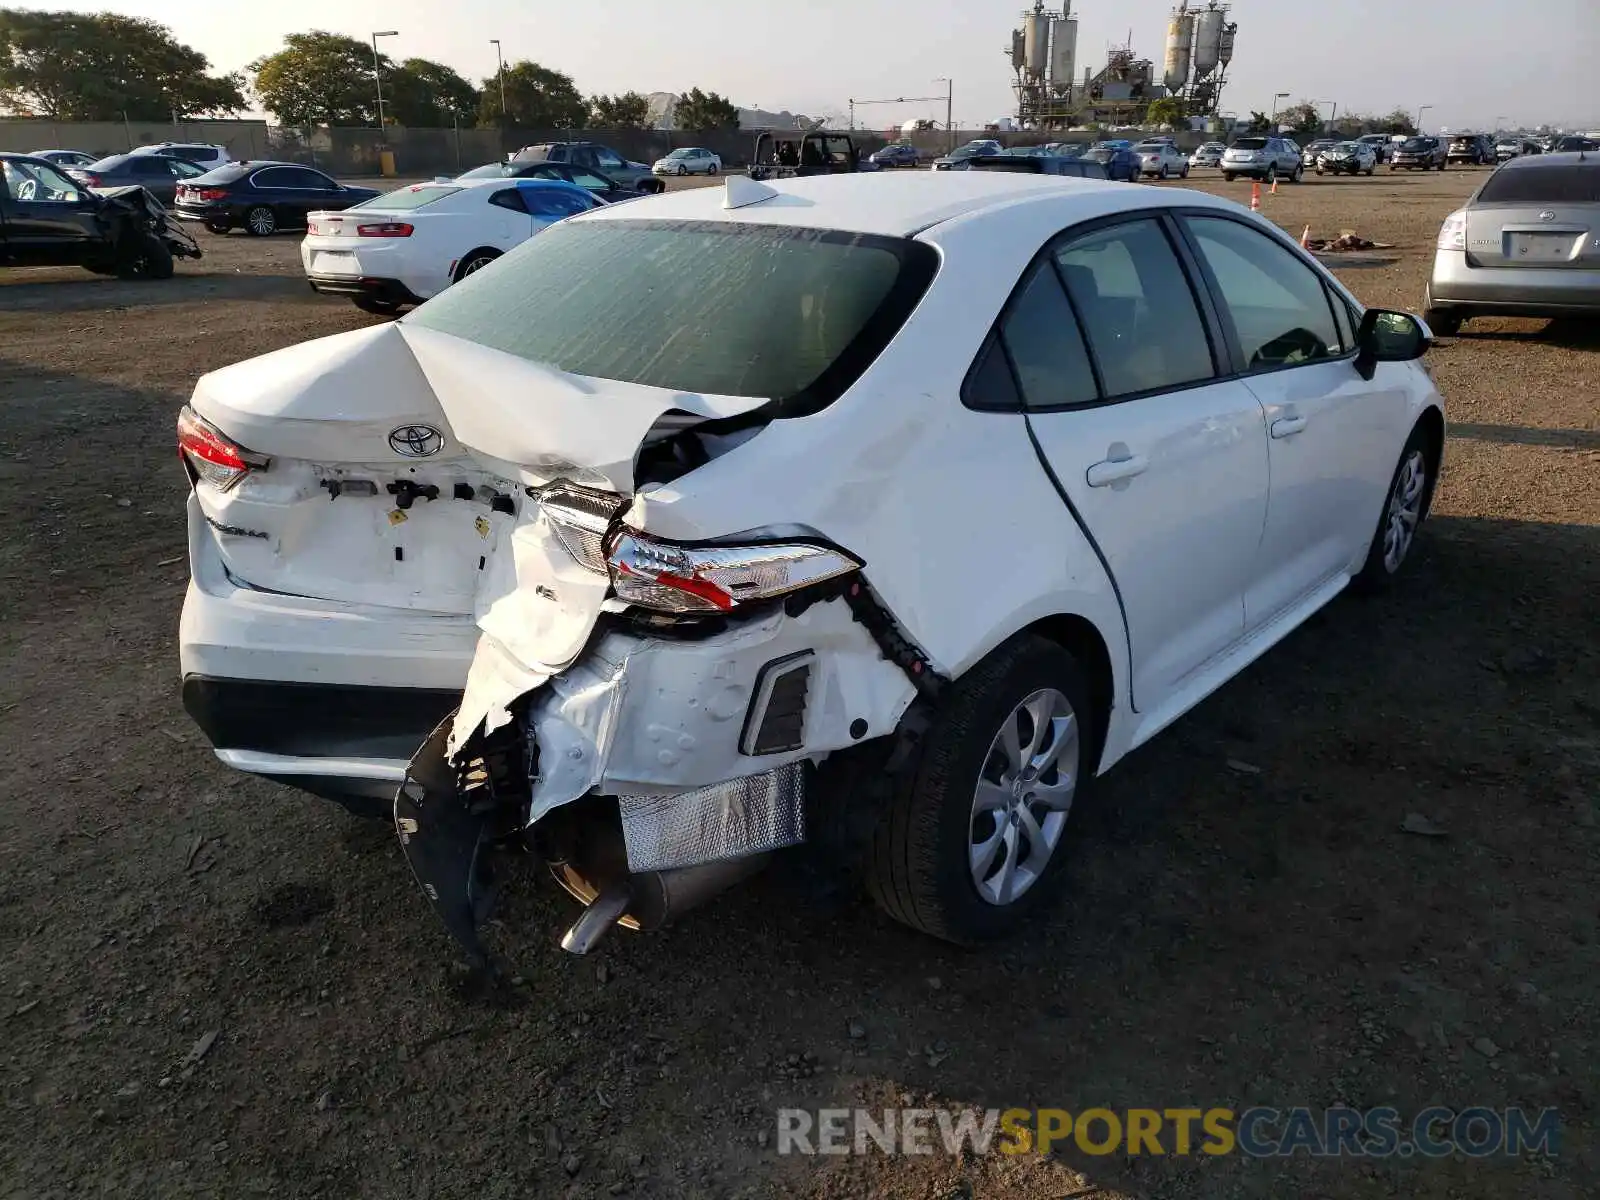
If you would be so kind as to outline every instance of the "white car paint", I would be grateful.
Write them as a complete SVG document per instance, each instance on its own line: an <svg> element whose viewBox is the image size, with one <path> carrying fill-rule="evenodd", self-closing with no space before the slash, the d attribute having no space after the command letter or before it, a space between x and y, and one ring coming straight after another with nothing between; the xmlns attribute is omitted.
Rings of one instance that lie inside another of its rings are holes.
<svg viewBox="0 0 1600 1200"><path fill-rule="evenodd" d="M420 300L437 294L456 281L460 269L475 251L506 253L561 218L551 215L535 215L503 205L504 196L551 187L582 195L587 208L601 203L577 187L544 180L502 178L418 183L341 211L309 213L307 235L301 243L302 266L311 280L383 279L396 282ZM363 236L361 230L389 225L410 228L406 236ZM420 208L412 205L421 198L429 198Z"/></svg>
<svg viewBox="0 0 1600 1200"><path fill-rule="evenodd" d="M1184 206L1222 215L1282 247L1359 318L1360 304L1271 225L1221 198L1058 177L971 172L928 183L922 174L823 177L717 189L690 190L572 218L571 226L649 220L801 227L916 239L938 250L939 272L907 321L854 383L820 412L767 424L672 482L635 489L634 461L651 428L669 409L708 418L756 411L764 399L688 393L569 374L410 320L326 338L203 376L190 403L198 414L272 463L227 492L200 481L189 503L193 571L179 642L184 675L398 687L467 685L453 744L531 691L540 743L576 748L585 762L543 782L533 818L596 787L670 793L835 752L860 740L846 718L862 717L869 738L892 732L916 690L838 604L817 604L799 618L776 613L703 641L663 642L619 626L595 640L600 614L618 608L604 577L579 569L522 490L563 478L617 492L627 526L683 543L808 534L861 560L871 587L937 673L958 679L1014 633L1063 614L1088 623L1109 650L1111 706L1099 772L1178 717L1334 597L1362 566L1405 438L1443 404L1419 363L1380 362L1366 381L1347 357L1023 418L964 406L959 389L1023 272L1052 238L1087 222ZM740 717L761 665L798 647L818 653L824 698L799 750L752 760L736 749ZM423 469L388 450L388 430L419 423L437 427L446 447L425 468L444 494L396 522L387 497L327 499L327 479L402 479ZM337 773L336 761L276 762L268 774ZM361 761L350 772L371 779L399 764ZM483 503L489 489L515 499L513 513ZM472 487L472 500L448 500L455 483ZM496 268L501 280L519 269L516 256Z"/></svg>
<svg viewBox="0 0 1600 1200"><path fill-rule="evenodd" d="M652 172L658 175L681 175L701 174L714 175L722 170L722 160L714 152L702 147L688 147L678 149L654 162Z"/></svg>

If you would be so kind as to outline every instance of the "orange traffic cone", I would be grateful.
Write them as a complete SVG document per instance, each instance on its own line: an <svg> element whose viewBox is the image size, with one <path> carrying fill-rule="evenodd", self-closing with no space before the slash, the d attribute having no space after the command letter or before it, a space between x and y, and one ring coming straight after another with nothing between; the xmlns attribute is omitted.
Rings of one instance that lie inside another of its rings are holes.
<svg viewBox="0 0 1600 1200"><path fill-rule="evenodd" d="M1279 191L1278 178L1274 176L1269 194L1277 195Z"/></svg>
<svg viewBox="0 0 1600 1200"><path fill-rule="evenodd" d="M1254 181L1252 185L1250 208L1252 212L1261 212L1261 186L1259 181Z"/></svg>
<svg viewBox="0 0 1600 1200"><path fill-rule="evenodd" d="M1304 230L1299 244L1301 248L1309 250L1310 246L1310 236L1311 228L1308 224Z"/></svg>

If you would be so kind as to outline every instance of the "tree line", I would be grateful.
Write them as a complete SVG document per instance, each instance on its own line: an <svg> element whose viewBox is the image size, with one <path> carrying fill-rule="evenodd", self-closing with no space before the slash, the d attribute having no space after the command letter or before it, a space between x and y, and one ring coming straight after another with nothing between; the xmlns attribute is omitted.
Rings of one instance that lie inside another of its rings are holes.
<svg viewBox="0 0 1600 1200"><path fill-rule="evenodd" d="M66 121L162 120L232 115L254 102L284 125L376 126L379 114L372 45L354 38L322 31L290 34L281 50L254 60L244 71L213 76L206 56L176 40L169 28L152 20L108 13L42 12L0 8L0 108ZM558 129L648 127L648 98L637 92L584 96L569 75L527 60L506 64L503 72L474 83L447 65L416 56L397 61L380 54L376 63L382 81L384 122L413 127L468 126ZM677 128L698 132L738 127L738 109L722 95L693 87L679 99L673 117Z"/></svg>
<svg viewBox="0 0 1600 1200"><path fill-rule="evenodd" d="M1245 126L1250 133L1264 134L1275 127L1289 129L1301 137L1318 136L1330 127L1343 131L1412 135L1418 131L1407 110L1397 109L1384 116L1349 113L1331 122L1325 120L1320 107L1312 101L1305 100L1272 114L1254 110ZM1175 97L1164 97L1150 104L1147 115L1150 123L1161 125L1177 125L1185 119L1186 111L1182 100Z"/></svg>

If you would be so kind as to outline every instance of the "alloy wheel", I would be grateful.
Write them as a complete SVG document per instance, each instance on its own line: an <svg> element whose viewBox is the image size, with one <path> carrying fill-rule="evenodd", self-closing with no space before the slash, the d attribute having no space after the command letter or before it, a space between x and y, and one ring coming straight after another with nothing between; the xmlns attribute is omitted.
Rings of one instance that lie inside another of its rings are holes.
<svg viewBox="0 0 1600 1200"><path fill-rule="evenodd" d="M1408 553L1421 517L1427 478L1425 457L1419 448L1409 453L1397 474L1386 511L1383 550L1384 569L1391 574L1398 571Z"/></svg>
<svg viewBox="0 0 1600 1200"><path fill-rule="evenodd" d="M258 236L267 236L276 231L276 220L271 210L264 207L252 208L247 217L248 224L252 233Z"/></svg>
<svg viewBox="0 0 1600 1200"><path fill-rule="evenodd" d="M460 277L464 278L476 272L489 264L493 260L493 256L487 255L478 255L468 260L460 269Z"/></svg>
<svg viewBox="0 0 1600 1200"><path fill-rule="evenodd" d="M1056 688L1034 691L1011 710L992 741L973 796L968 849L970 876L979 896L990 905L1007 906L1021 897L1043 877L1061 840L1076 789L1080 755L1079 726L1070 700Z"/></svg>

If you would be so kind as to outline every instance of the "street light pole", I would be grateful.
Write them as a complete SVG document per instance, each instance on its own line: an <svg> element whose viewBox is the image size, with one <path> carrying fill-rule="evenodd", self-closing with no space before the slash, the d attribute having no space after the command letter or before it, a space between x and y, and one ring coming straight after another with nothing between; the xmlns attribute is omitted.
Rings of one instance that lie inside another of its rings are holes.
<svg viewBox="0 0 1600 1200"><path fill-rule="evenodd" d="M1419 133L1422 133L1422 128L1423 114L1431 109L1433 105L1424 105L1419 108L1416 126Z"/></svg>
<svg viewBox="0 0 1600 1200"><path fill-rule="evenodd" d="M384 143L386 139L383 112L383 100L381 84L381 61L377 44L378 37L397 36L398 31L375 31L371 34L377 102L377 123L380 136L380 144Z"/></svg>
<svg viewBox="0 0 1600 1200"><path fill-rule="evenodd" d="M505 91L505 78L503 57L500 39L489 39L496 48L497 58L497 72L502 111L503 121L507 115Z"/></svg>
<svg viewBox="0 0 1600 1200"><path fill-rule="evenodd" d="M1276 114L1278 110L1278 104L1281 99L1289 98L1290 93L1279 93L1274 95L1272 107L1269 117L1269 132L1275 132Z"/></svg>
<svg viewBox="0 0 1600 1200"><path fill-rule="evenodd" d="M933 81L946 83L946 109L947 152L954 149L954 131L952 126L953 116L953 80L949 78L938 78Z"/></svg>

